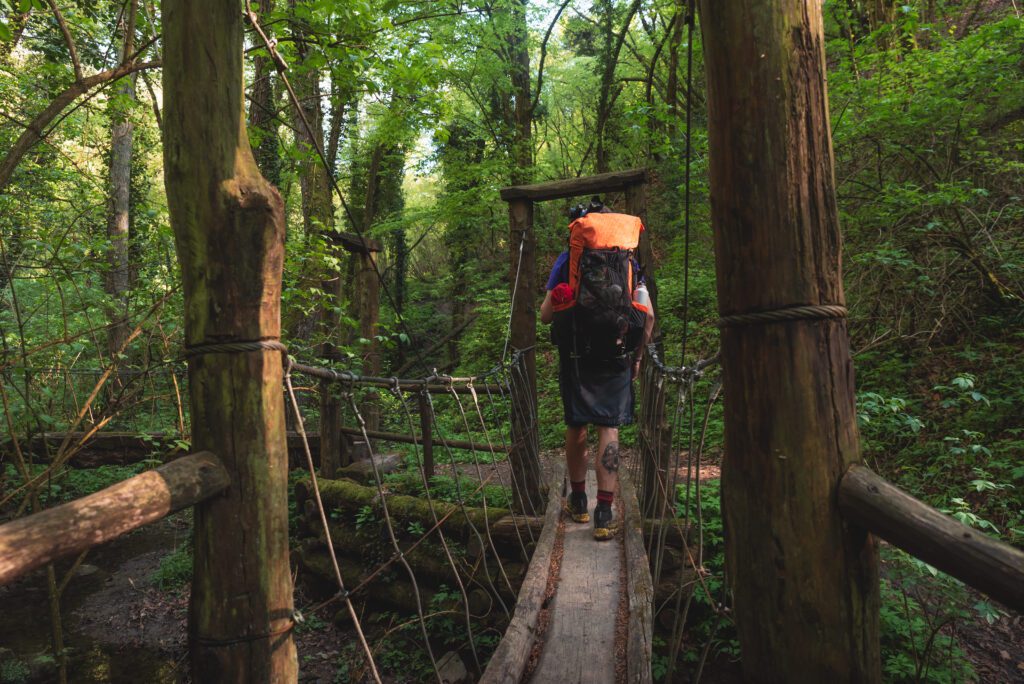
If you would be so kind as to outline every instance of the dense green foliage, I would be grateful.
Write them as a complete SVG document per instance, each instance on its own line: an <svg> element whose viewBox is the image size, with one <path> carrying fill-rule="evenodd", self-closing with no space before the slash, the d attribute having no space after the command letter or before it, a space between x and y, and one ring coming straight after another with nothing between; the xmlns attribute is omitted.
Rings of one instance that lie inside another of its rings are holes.
<svg viewBox="0 0 1024 684"><path fill-rule="evenodd" d="M709 208L707 133L699 24L693 47L686 44L685 3L673 0L433 2L346 0L263 1L253 4L288 68L287 76L313 120L300 119L260 37L248 31L246 61L252 141L264 173L278 185L286 204L288 229L283 306L284 337L295 357L359 372L380 349L384 374L483 373L495 368L506 346L510 286L508 218L499 187L645 165L652 171L647 220L655 256L659 319L667 363L677 364L684 334L689 362L712 353L717 345L715 271ZM827 0L824 4L837 192L845 241L843 255L864 455L869 465L929 503L990 534L1024 546L1024 201L1024 24L1014 3L941 0L895 3ZM182 297L162 178L159 68L100 83L44 121L32 122L81 77L160 56L160 8L144 2L8 0L0 3L0 158L8 158L26 131L41 130L0 189L0 501L0 517L22 513L23 477L47 473L38 489L43 505L82 495L145 468L45 471L38 453L22 471L17 448L41 432L100 429L166 433L182 447L188 446L188 386L180 356ZM894 554L885 561L885 672L892 681L961 681L971 676L955 640L931 626L946 621L1000 617L952 582L926 582L930 570ZM117 245L107 228L111 207L111 130L122 119L132 122L128 291L114 289ZM353 258L335 243L339 232L364 233L382 241L380 323L372 336L360 333ZM557 448L562 429L553 350L542 327L537 349L541 443ZM506 418L485 405L487 431L464 421L451 397L440 397L436 433L480 441L495 438ZM563 247L566 201L537 205L539 278ZM319 162L321 148L336 184L328 220L310 213L311 171ZM714 484L703 488L708 566L719 573L722 553ZM408 433L410 416L386 391L380 397L382 428ZM690 243L682 225L685 136L692 142ZM424 665L401 660L405 626L392 632L382 660L414 673ZM452 500L475 482L443 475L431 482L435 496ZM174 586L185 580L186 553L168 559L157 581ZM392 490L420 494L423 484L414 469L389 477ZM438 452L437 460L451 467L490 460L478 452ZM716 620L698 627L728 656L736 650ZM316 385L298 389L310 429L317 423ZM120 54L129 6L139 55ZM134 337L119 347L107 332L123 318ZM506 505L508 490L486 487L488 504ZM686 53L694 48L693 92L686 92ZM328 339L340 350L330 362L317 358ZM717 445L722 421L715 410L709 442ZM343 282L340 301L328 294L328 282ZM254 84L269 82L269 96L258 101ZM942 617L926 612L926 599L942 605ZM541 281L520 284L542 297ZM321 325L326 312L338 314L332 328ZM692 105L693 128L684 127L687 103ZM134 97L121 87L134 78Z"/></svg>

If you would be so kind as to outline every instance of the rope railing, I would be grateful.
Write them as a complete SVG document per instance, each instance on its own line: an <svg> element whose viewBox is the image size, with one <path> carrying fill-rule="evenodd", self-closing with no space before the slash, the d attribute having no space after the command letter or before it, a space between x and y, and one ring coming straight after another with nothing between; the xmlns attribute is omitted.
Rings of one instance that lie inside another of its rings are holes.
<svg viewBox="0 0 1024 684"><path fill-rule="evenodd" d="M536 512L495 506L490 487L495 486L510 500L522 485L521 475L499 460L512 446L511 424L514 412L521 417L536 416L535 407L522 405L523 354L513 353L506 363L478 376L456 377L436 373L421 379L367 377L293 362L286 367L285 386L296 427L303 440L310 475L307 519L316 518L318 543L325 547L337 592L312 608L320 611L340 600L359 639L368 675L377 682L383 677L375 660L374 632L365 626L365 614L357 604L377 600L384 579L408 588L406 608L415 614L419 644L436 680L441 681L437 648L442 645L431 622L461 612L462 647L454 649L470 657L471 668L480 673L490 654L479 638L483 630L493 631L508 622L531 544L536 543L533 521ZM350 543L355 522L332 518L334 482L319 482L291 374L300 373L327 380L337 388L356 428L367 449L372 472L365 486L380 529L377 562L362 567L337 546L339 540ZM361 391L386 389L392 417L394 436L407 431L406 473L414 473L420 485L419 500L395 494L393 481L377 466L381 459L373 441L383 433L369 429L359 397ZM442 502L423 456L427 446L439 453L439 464L451 475L447 500ZM431 603L439 576L454 588L455 601L448 610L437 611ZM308 543L299 549L300 566L314 573L319 557ZM510 519L512 532L497 540L494 523ZM408 517L417 500L426 516L423 526ZM525 446L538 458L538 442L534 436ZM457 440L455 432L472 436L470 440ZM456 445L462 448L464 456L456 456Z"/></svg>
<svg viewBox="0 0 1024 684"><path fill-rule="evenodd" d="M712 591L711 572L705 565L704 513L701 501L701 473L711 420L721 394L721 381L711 374L719 365L718 353L687 366L670 367L661 360L657 346L651 344L648 350L641 380L637 456L628 466L631 480L635 482L643 517L661 522L649 526L644 541L655 589L652 621L666 634L668 669L666 680L671 681L681 662L680 655L685 635L692 625L694 601L699 595L710 609L714 626L701 645L688 681L699 682L710 653L715 634L728 613L725 596Z"/></svg>

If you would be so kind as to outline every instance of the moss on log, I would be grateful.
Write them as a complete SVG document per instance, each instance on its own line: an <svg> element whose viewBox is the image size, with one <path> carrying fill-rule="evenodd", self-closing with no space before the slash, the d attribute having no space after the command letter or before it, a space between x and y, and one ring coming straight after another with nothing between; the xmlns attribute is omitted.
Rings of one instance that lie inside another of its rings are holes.
<svg viewBox="0 0 1024 684"><path fill-rule="evenodd" d="M417 522L427 531L435 525L434 516L443 521L441 528L446 534L465 539L474 534L474 529L482 535L486 527L509 515L510 511L506 508L490 507L485 511L482 507L464 507L461 511L458 505L435 500L432 515L430 503L424 498L402 495L386 495L386 501L390 515L397 521L403 523ZM326 510L343 512L351 516L368 506L379 510L381 503L377 488L365 486L348 479L333 480L319 480L321 497ZM309 481L301 481L296 485L295 496L300 508L310 496Z"/></svg>

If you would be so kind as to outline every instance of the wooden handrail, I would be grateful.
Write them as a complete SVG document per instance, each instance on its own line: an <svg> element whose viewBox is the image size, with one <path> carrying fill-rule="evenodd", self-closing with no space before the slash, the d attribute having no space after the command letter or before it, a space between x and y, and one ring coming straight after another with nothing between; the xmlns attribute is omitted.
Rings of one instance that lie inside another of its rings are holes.
<svg viewBox="0 0 1024 684"><path fill-rule="evenodd" d="M839 485L839 507L844 518L859 525L931 565L957 578L1015 610L1024 611L1024 552L1010 545L987 536L938 511L904 492L866 467L854 464L844 475Z"/></svg>
<svg viewBox="0 0 1024 684"><path fill-rule="evenodd" d="M177 459L154 470L145 472L85 497L0 525L0 585L6 584L31 570L64 556L78 553L204 500L224 490L229 484L229 476L216 456L208 452L201 452Z"/></svg>

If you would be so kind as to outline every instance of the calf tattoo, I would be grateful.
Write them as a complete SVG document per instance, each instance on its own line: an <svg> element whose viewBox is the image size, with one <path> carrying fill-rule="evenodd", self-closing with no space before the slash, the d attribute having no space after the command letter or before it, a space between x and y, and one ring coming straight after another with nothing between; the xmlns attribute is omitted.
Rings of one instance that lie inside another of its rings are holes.
<svg viewBox="0 0 1024 684"><path fill-rule="evenodd" d="M620 463L620 457L619 446L616 440L608 443L601 457L602 464L609 473L618 471Z"/></svg>

